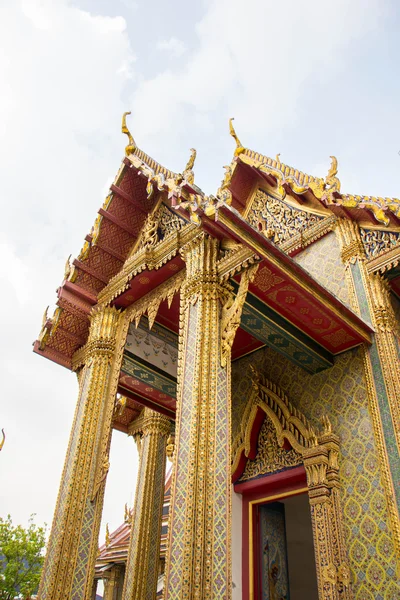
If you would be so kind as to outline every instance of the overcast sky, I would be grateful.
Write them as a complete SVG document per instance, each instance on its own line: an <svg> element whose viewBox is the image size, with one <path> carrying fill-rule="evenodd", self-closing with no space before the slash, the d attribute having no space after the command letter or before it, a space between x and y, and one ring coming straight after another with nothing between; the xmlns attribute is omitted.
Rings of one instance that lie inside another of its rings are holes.
<svg viewBox="0 0 400 600"><path fill-rule="evenodd" d="M273 157L280 151L282 161L311 174L325 176L333 153L338 159L343 192L399 197L400 140L399 3L381 0L292 0L206 0L197 2L149 0L0 0L0 177L1 185L0 260L0 314L3 343L0 348L0 428L5 427L7 438L0 456L0 517L10 513L16 522L26 523L31 512L37 514L37 522L51 522L77 394L76 375L32 353L31 345L39 332L44 309L51 304L51 314L68 255L77 256L123 158L126 139L120 133L121 114L132 109L129 124L138 145L163 164L178 172L184 168L192 147L197 148L196 182L206 193L214 193L223 175L223 166L231 160L235 144L228 134L228 118L234 115L236 130L243 144ZM122 522L124 502L133 503L137 458L133 440L115 431L103 522L109 522L111 531Z"/></svg>

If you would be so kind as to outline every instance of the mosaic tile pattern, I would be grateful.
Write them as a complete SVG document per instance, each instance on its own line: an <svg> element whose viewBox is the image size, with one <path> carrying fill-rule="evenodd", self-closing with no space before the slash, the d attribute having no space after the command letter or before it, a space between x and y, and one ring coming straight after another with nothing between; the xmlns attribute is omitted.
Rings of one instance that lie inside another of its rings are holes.
<svg viewBox="0 0 400 600"><path fill-rule="evenodd" d="M166 600L170 597L178 598L185 575L182 571L182 567L184 548L184 532L186 499L190 474L187 467L189 462L190 444L190 434L194 434L190 429L192 406L192 395L191 391L194 384L194 375L198 314L198 304L190 308L190 314L186 345L186 357L184 379L182 386L182 395L186 398L186 402L181 402L181 398L178 398L178 411L177 438L179 444L175 450L177 458L174 465L176 470L173 494L174 501L171 506L169 533L169 544L171 548L173 538L173 548L169 568L168 587L166 591Z"/></svg>
<svg viewBox="0 0 400 600"><path fill-rule="evenodd" d="M319 354L308 345L300 340L301 332L287 323L282 327L277 323L263 315L258 311L253 308L250 304L246 303L243 309L241 317L241 328L249 333L275 350L281 353L298 365L301 366L311 373L318 372L330 366L331 362L326 353L322 354L323 350L321 347L321 354ZM307 338L303 334L302 338Z"/></svg>
<svg viewBox="0 0 400 600"><path fill-rule="evenodd" d="M80 533L77 554L79 558L76 562L75 570L71 592L71 600L83 600L85 593L85 586L88 575L88 567L92 546L98 544L98 530L95 532L95 527L96 513L102 509L103 496L100 492L93 501L86 493L80 532L76 532L77 536ZM88 490L93 489L96 472L96 460L92 459L88 476ZM97 449L101 447L100 439L102 434L102 428L96 425L95 432L95 439L94 448ZM106 378L108 379L110 370L108 365ZM106 398L103 397L102 404L106 402Z"/></svg>
<svg viewBox="0 0 400 600"><path fill-rule="evenodd" d="M50 570L54 568L60 548L62 531L65 521L67 506L68 491L71 485L75 457L77 449L84 412L86 396L90 380L90 369L86 369L85 378L83 383L79 400L73 423L71 436L65 462L63 476L62 476L57 504L54 515L54 520L46 555L45 565L43 571L41 586L41 597L44 599L48 597L51 592L49 586L51 579L50 574Z"/></svg>
<svg viewBox="0 0 400 600"><path fill-rule="evenodd" d="M331 232L326 235L309 246L300 253L294 257L295 261L317 279L317 281L338 297L343 302L350 306L350 301L345 276L345 268L341 260L339 243L334 232Z"/></svg>
<svg viewBox="0 0 400 600"><path fill-rule="evenodd" d="M212 579L213 585L212 598L225 598L227 593L226 587L230 579L227 560L227 539L228 535L227 526L227 500L230 496L231 490L230 474L226 466L230 464L228 443L230 432L229 416L227 412L227 374L226 369L219 368L217 387L217 404L215 424L215 438L216 442L214 474L214 528L213 573Z"/></svg>
<svg viewBox="0 0 400 600"><path fill-rule="evenodd" d="M344 530L347 543L355 599L393 600L400 597L400 585L395 574L396 566L385 498L380 480L379 465L374 439L372 424L368 409L368 401L361 352L355 349L337 357L333 367L321 373L310 375L269 348L265 348L235 362L232 367L232 429L234 437L251 390L250 364L284 390L293 404L317 427L323 414L328 414L334 430L341 439L341 463L342 504L344 511Z"/></svg>
<svg viewBox="0 0 400 600"><path fill-rule="evenodd" d="M145 594L142 600L154 600L154 573L158 571L160 530L161 526L160 517L164 496L165 462L165 438L155 433L143 436L141 446L141 454L137 484L132 526L130 536L129 550L126 571L124 592L127 598L131 597L135 593L134 589L135 567L142 558L142 564L147 574ZM148 518L146 525L149 531L149 537L146 550L144 551L143 539L139 544L139 538L143 530L143 525L136 516L144 513ZM150 513L145 512L144 506L146 502L151 502ZM147 561L139 555L137 553L146 553ZM151 494L147 489L147 496L145 487L151 485Z"/></svg>
<svg viewBox="0 0 400 600"><path fill-rule="evenodd" d="M374 342L369 349L369 353L377 396L378 405L381 418L386 449L389 461L390 472L395 485L394 484L395 493L397 497L397 505L400 513L400 461L391 412L388 399L381 362L376 344ZM364 319L369 320L370 316L369 308L367 299L358 262L350 267L355 287L358 303L360 307L361 315Z"/></svg>

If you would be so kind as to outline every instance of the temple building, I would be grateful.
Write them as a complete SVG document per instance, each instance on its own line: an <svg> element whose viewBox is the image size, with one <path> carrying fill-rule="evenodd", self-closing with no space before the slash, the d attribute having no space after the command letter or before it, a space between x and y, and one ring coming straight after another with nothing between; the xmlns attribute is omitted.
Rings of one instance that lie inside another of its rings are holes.
<svg viewBox="0 0 400 600"><path fill-rule="evenodd" d="M207 197L194 181L195 149L182 173L173 173L140 150L127 127L124 114L122 130L129 138L122 164L77 258L67 262L53 317L46 313L33 351L77 373L79 394L39 590L39 600L93 599L98 578L106 579L106 600L154 600L162 588L163 600L394 600L400 597L400 359L400 200L353 195L342 192L335 156L325 178L313 177L242 146L230 120L230 132L237 146L216 195ZM134 507L121 527L98 552L98 541L113 429L135 438L140 458ZM173 458L172 477L165 488L166 454Z"/></svg>

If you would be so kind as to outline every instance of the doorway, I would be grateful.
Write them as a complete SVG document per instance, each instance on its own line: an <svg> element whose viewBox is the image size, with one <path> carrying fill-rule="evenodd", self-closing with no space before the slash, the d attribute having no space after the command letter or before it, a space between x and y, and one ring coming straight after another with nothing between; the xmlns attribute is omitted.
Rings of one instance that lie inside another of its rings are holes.
<svg viewBox="0 0 400 600"><path fill-rule="evenodd" d="M254 563L255 571L255 599L260 600L318 600L318 593L311 519L308 495L304 493L280 498L273 501L257 505L256 512L256 554Z"/></svg>

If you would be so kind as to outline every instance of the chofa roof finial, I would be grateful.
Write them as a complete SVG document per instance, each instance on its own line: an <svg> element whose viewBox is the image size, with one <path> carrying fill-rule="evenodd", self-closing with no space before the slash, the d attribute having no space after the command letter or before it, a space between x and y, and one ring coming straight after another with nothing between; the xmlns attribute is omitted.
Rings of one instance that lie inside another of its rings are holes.
<svg viewBox="0 0 400 600"><path fill-rule="evenodd" d="M191 151L191 155L183 172L183 177L186 181L187 183L192 184L194 183L194 173L193 169L195 161L197 154L196 149L192 148L189 150Z"/></svg>
<svg viewBox="0 0 400 600"><path fill-rule="evenodd" d="M133 153L136 148L136 144L133 137L130 132L126 124L126 116L131 114L131 112L130 111L123 113L122 120L122 125L121 129L122 133L127 135L129 140L129 144L126 146L125 150L126 156L128 156Z"/></svg>
<svg viewBox="0 0 400 600"><path fill-rule="evenodd" d="M236 148L234 154L235 156L239 156L240 154L244 152L245 148L242 145L236 133L232 122L235 118L230 118L229 122L229 126L230 134L234 139L236 143Z"/></svg>

